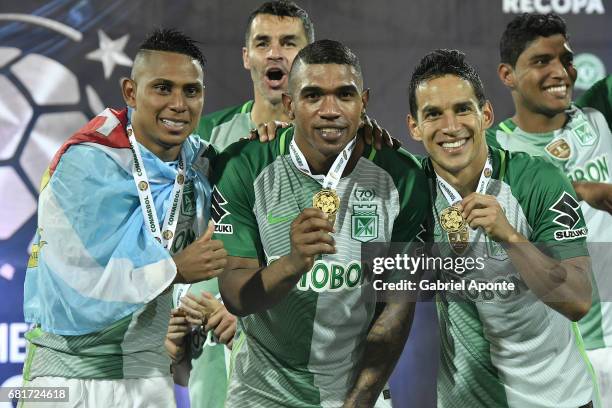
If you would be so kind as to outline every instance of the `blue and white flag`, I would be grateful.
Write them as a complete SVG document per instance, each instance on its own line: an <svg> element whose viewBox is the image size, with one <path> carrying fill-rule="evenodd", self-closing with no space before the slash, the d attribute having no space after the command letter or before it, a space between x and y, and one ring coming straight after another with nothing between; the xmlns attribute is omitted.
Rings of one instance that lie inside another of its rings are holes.
<svg viewBox="0 0 612 408"><path fill-rule="evenodd" d="M64 335L80 335L98 331L137 310L159 295L170 286L176 275L176 267L168 251L155 239L146 225L132 173L133 158L126 133L127 112L106 109L66 142L55 157L44 177L39 201L38 228L26 274L24 312L26 321L40 325L44 331ZM194 183L196 198L197 235L202 235L209 215L210 186L206 177L208 159L202 154L208 146L193 134L184 143L182 149L186 162L186 178ZM143 162L149 178L154 203L161 225L164 216L171 205L171 193L178 169L141 147Z"/></svg>

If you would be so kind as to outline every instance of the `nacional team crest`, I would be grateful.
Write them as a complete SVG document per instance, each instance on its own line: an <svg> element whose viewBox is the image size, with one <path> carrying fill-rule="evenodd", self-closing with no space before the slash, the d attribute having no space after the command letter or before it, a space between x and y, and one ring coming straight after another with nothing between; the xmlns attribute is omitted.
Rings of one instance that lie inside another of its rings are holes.
<svg viewBox="0 0 612 408"><path fill-rule="evenodd" d="M372 204L368 205L363 204L361 205L353 205L353 212L351 218L351 237L356 240L362 242L368 242L378 238L378 221L379 217L377 213L377 205Z"/></svg>
<svg viewBox="0 0 612 408"><path fill-rule="evenodd" d="M582 146L590 146L594 144L597 138L597 134L594 132L589 124L586 120L582 119L579 125L573 127L572 132L578 141Z"/></svg>
<svg viewBox="0 0 612 408"><path fill-rule="evenodd" d="M181 207L181 214L187 217L191 217L195 216L196 212L196 201L193 183L191 182L187 182L184 188L183 197Z"/></svg>
<svg viewBox="0 0 612 408"><path fill-rule="evenodd" d="M568 160L571 155L571 150L570 146L564 138L560 138L555 140L554 140L545 147L546 151L555 158L563 161Z"/></svg>

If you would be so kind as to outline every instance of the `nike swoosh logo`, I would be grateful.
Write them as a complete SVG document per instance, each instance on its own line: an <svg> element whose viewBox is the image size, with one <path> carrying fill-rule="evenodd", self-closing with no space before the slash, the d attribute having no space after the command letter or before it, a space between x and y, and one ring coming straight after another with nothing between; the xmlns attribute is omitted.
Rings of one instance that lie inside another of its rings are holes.
<svg viewBox="0 0 612 408"><path fill-rule="evenodd" d="M268 222L271 226L272 225L289 221L292 221L298 215L296 214L285 216L274 217L270 212L267 217Z"/></svg>

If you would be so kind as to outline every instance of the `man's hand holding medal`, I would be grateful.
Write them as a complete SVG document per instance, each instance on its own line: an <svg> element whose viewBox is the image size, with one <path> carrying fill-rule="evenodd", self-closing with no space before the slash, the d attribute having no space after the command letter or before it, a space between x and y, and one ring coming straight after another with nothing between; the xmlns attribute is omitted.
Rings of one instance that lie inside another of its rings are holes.
<svg viewBox="0 0 612 408"><path fill-rule="evenodd" d="M306 208L300 213L292 223L290 232L291 246L291 251L289 255L290 264L296 268L295 271L300 275L307 272L313 267L315 259L318 255L336 253L335 240L329 233L335 232L331 221L326 213L316 208Z"/></svg>
<svg viewBox="0 0 612 408"><path fill-rule="evenodd" d="M480 194L475 192L466 196L461 202L460 207L462 216L469 227L473 229L482 228L491 239L500 242L512 242L519 234L510 224L507 219L503 209L494 195Z"/></svg>

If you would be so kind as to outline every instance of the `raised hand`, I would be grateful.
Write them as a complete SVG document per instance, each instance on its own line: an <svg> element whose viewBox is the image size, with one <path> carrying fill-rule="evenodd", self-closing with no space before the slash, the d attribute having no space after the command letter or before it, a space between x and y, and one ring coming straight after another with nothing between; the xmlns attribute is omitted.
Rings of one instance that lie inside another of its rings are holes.
<svg viewBox="0 0 612 408"><path fill-rule="evenodd" d="M266 122L261 124L256 128L250 130L249 139L252 140L258 140L263 143L271 141L275 139L276 135L277 129L282 128L286 128L292 125L286 122L278 121L272 121L270 122Z"/></svg>
<svg viewBox="0 0 612 408"><path fill-rule="evenodd" d="M612 184L607 183L585 182L572 182L573 185L579 199L583 200L586 202L592 207L599 210L605 211L612 215Z"/></svg>
<svg viewBox="0 0 612 408"><path fill-rule="evenodd" d="M182 361L185 351L185 337L189 334L191 329L184 312L179 309L172 309L167 334L165 341L165 347L169 355L174 362Z"/></svg>
<svg viewBox="0 0 612 408"><path fill-rule="evenodd" d="M199 295L189 293L181 299L181 308L185 313L187 321L192 325L202 325L205 331L213 330L215 337L219 343L227 344L229 348L231 348L236 330L236 320L235 316L228 312L223 304L210 293L204 291Z"/></svg>
<svg viewBox="0 0 612 408"><path fill-rule="evenodd" d="M375 150L382 150L383 143L389 147L397 149L401 146L401 142L391 136L387 130L382 128L377 122L376 120L364 114L363 117L363 126L358 130L362 134L365 142L369 145L374 145Z"/></svg>
<svg viewBox="0 0 612 408"><path fill-rule="evenodd" d="M289 255L290 262L295 269L297 273L302 274L308 271L312 268L316 256L322 254L331 254L336 253L335 242L330 233L334 232L333 226L328 219L325 213L318 209L314 208L306 208L300 213L292 223L290 232L291 246L291 251Z"/></svg>
<svg viewBox="0 0 612 408"><path fill-rule="evenodd" d="M222 241L212 239L214 228L214 222L211 220L205 233L195 241L178 254L172 257L177 267L177 275L176 282L184 282L191 283L210 279L219 275L223 270L227 262L227 254Z"/></svg>
<svg viewBox="0 0 612 408"><path fill-rule="evenodd" d="M461 205L463 216L472 229L483 228L487 235L494 240L500 242L510 242L513 236L519 234L509 223L501 206L495 196L476 193L471 193L462 200Z"/></svg>
<svg viewBox="0 0 612 408"><path fill-rule="evenodd" d="M206 331L213 330L215 337L219 343L226 344L230 349L232 348L234 336L236 332L236 317L227 311L224 305L221 303L208 292L202 292L202 297L205 302L209 302L209 305L217 304L218 305L213 312L209 315L204 328Z"/></svg>

